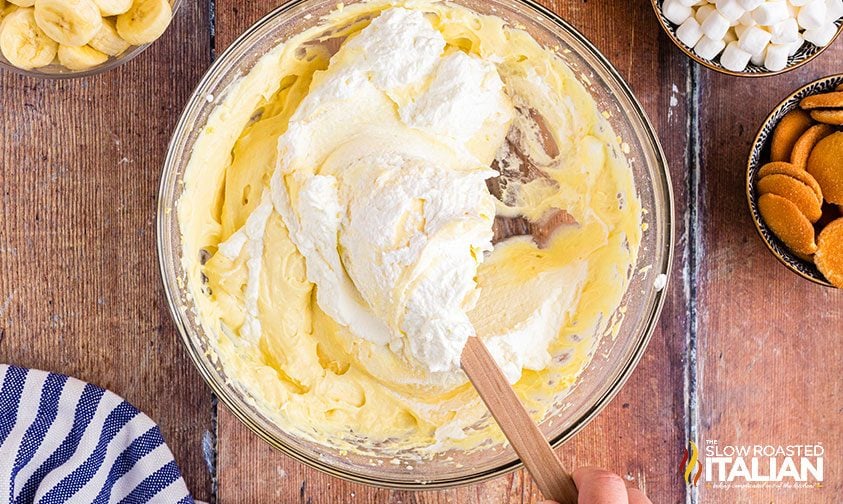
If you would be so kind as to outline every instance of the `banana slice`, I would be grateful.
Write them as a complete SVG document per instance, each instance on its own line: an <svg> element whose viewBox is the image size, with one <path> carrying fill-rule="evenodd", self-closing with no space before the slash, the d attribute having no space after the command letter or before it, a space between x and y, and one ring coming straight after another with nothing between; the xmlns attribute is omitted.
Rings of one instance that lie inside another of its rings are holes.
<svg viewBox="0 0 843 504"><path fill-rule="evenodd" d="M93 0L98 7L103 17L119 15L128 11L132 4L132 0Z"/></svg>
<svg viewBox="0 0 843 504"><path fill-rule="evenodd" d="M136 0L129 11L117 17L116 27L120 36L132 45L140 45L153 42L162 35L168 26L172 17L172 9L168 0Z"/></svg>
<svg viewBox="0 0 843 504"><path fill-rule="evenodd" d="M57 54L57 43L48 37L37 24L34 15L33 8L22 8L14 11L5 16L0 27L0 50L5 58L13 65L19 68L28 69L43 67L51 63Z"/></svg>
<svg viewBox="0 0 843 504"><path fill-rule="evenodd" d="M98 6L91 0L35 0L35 18L38 25L46 34L61 45L78 47L85 45L95 36L102 26L102 19Z"/></svg>
<svg viewBox="0 0 843 504"><path fill-rule="evenodd" d="M108 60L109 56L89 46L85 46L77 47L60 45L58 49L58 61L65 67L71 70L83 70L91 68L101 64Z"/></svg>
<svg viewBox="0 0 843 504"><path fill-rule="evenodd" d="M16 5L20 7L30 7L34 5L35 1L36 0L9 0L10 3Z"/></svg>
<svg viewBox="0 0 843 504"><path fill-rule="evenodd" d="M4 4L4 0L0 0L0 24L3 19L13 12L21 8L13 4L7 4L9 3Z"/></svg>
<svg viewBox="0 0 843 504"><path fill-rule="evenodd" d="M117 32L113 21L104 18L102 27L98 33L91 39L88 45L101 52L111 56L116 56L122 53L131 46L130 44L121 38Z"/></svg>

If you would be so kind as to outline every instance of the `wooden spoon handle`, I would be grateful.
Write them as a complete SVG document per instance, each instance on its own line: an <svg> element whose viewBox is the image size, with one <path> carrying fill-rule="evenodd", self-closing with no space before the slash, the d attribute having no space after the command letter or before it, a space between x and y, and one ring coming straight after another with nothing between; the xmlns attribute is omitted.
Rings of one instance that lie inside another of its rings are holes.
<svg viewBox="0 0 843 504"><path fill-rule="evenodd" d="M461 365L512 446L536 482L544 497L565 504L577 504L578 495L574 481L566 470L537 426L530 417L482 341L476 337L469 337L461 355Z"/></svg>

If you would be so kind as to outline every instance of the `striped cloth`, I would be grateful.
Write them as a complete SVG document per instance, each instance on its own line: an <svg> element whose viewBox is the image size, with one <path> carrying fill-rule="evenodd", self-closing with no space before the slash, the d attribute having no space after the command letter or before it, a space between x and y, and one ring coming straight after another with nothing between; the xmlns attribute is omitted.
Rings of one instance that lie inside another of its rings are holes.
<svg viewBox="0 0 843 504"><path fill-rule="evenodd" d="M156 424L145 415L113 393L99 387L62 375L0 364L0 497L0 504L55 503L193 503L179 470Z"/></svg>

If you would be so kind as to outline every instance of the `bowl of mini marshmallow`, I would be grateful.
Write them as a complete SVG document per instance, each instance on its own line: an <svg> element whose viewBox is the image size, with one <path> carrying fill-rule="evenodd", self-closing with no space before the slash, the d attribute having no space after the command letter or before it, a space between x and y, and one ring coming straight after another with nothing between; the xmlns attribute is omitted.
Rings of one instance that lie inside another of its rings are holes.
<svg viewBox="0 0 843 504"><path fill-rule="evenodd" d="M814 59L840 35L843 23L843 0L651 0L660 24L676 45L690 57L706 67L725 74L749 77L758 77L774 75L794 69Z"/></svg>

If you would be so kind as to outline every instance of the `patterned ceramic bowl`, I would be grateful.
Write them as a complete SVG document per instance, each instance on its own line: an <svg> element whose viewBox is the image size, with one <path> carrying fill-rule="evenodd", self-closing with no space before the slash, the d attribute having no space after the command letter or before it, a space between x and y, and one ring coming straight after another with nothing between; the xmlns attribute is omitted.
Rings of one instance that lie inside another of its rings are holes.
<svg viewBox="0 0 843 504"><path fill-rule="evenodd" d="M809 62L818 56L838 38L843 30L843 16L835 21L838 28L837 33L830 43L823 48L807 42L793 55L789 57L787 65L784 69L777 71L771 71L762 66L755 65L751 63L741 72L737 72L726 69L720 64L719 56L711 60L700 57L689 47L677 38L676 33L678 26L666 19L662 11L663 0L651 0L652 7L662 28L677 47L688 56L705 67L727 75L743 77L764 77L776 75L790 71Z"/></svg>
<svg viewBox="0 0 843 504"><path fill-rule="evenodd" d="M746 189L746 194L752 218L759 234L769 249L777 258L781 262L794 272L811 281L824 286L833 287L818 270L812 262L799 258L792 252L770 231L761 217L758 208L757 175L760 167L770 160L770 140L773 131L783 116L792 110L798 108L800 100L807 96L831 91L837 86L843 83L843 74L836 74L819 79L793 92L775 108L762 124L754 140L747 164Z"/></svg>

